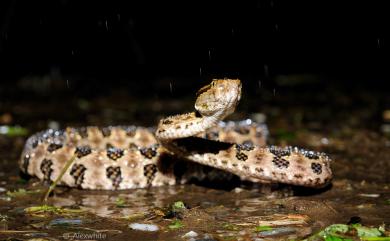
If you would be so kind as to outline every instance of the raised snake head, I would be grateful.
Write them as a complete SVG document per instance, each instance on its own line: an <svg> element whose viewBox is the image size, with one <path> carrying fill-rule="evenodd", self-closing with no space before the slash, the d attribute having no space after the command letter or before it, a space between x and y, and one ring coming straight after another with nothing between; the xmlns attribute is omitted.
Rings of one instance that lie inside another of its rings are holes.
<svg viewBox="0 0 390 241"><path fill-rule="evenodd" d="M197 92L197 97L195 105L195 109L203 116L207 116L222 115L223 117L233 113L241 97L241 89L242 85L240 79L214 79L210 84L203 87Z"/></svg>

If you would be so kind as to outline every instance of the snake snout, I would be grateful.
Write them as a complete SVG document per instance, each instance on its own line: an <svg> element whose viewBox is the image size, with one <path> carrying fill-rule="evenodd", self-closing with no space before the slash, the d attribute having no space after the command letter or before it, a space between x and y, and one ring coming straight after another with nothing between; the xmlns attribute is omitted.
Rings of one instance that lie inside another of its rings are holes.
<svg viewBox="0 0 390 241"><path fill-rule="evenodd" d="M239 101L241 96L241 81L238 79L214 79L209 85L202 88L198 93L200 93L197 98L195 105L196 110L204 116L211 116L216 114L214 113L219 113L223 116L227 116L233 112Z"/></svg>

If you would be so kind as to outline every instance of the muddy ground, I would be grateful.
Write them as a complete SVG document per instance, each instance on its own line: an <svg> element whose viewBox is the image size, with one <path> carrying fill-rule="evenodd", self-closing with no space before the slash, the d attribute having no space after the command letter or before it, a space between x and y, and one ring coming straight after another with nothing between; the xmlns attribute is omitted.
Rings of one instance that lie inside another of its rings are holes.
<svg viewBox="0 0 390 241"><path fill-rule="evenodd" d="M46 204L60 209L34 212L25 208L43 205L42 197L47 186L34 179L29 180L19 175L17 161L27 136L38 130L53 127L92 125L125 124L153 125L162 116L192 110L193 95L176 98L174 94L164 98L135 98L118 89L103 96L86 97L70 96L69 92L57 97L45 96L36 98L34 94L18 98L2 99L0 103L0 125L9 127L22 126L22 131L0 134L0 240L23 240L37 238L52 240L90 239L97 240L302 240L332 224L360 223L368 227L384 226L387 231L390 224L390 113L389 98L384 90L350 89L337 86L315 91L321 94L307 94L308 90L268 89L244 97L232 119L253 118L266 119L270 132L269 143L279 145L295 145L328 153L333 160L334 179L331 185L319 190L285 185L255 185L245 184L220 188L213 185L186 185L122 191L88 191L57 187ZM141 231L132 229L128 226L135 223L150 224L158 231ZM185 207L172 215L172 205L183 202ZM352 239L359 239L351 235Z"/></svg>

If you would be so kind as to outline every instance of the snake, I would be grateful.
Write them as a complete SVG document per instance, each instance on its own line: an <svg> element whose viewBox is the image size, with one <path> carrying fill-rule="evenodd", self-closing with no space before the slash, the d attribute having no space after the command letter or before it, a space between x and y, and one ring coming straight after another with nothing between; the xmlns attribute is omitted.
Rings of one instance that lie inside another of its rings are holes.
<svg viewBox="0 0 390 241"><path fill-rule="evenodd" d="M211 83L201 88L196 95L195 112L171 116L161 119L156 127L129 126L105 126L68 127L62 130L50 129L38 132L27 139L19 161L19 167L23 173L36 177L45 182L52 182L58 178L66 163L73 158L73 162L60 179L58 184L81 189L110 190L156 187L166 185L184 184L196 179L203 180L211 176L222 177L224 173L238 177L242 180L258 183L279 183L316 188L324 187L332 181L331 160L327 154L291 146L267 146L266 142L268 131L264 123L259 123L249 119L238 121L224 121L225 118L234 112L241 98L242 82L238 79L213 79Z"/></svg>

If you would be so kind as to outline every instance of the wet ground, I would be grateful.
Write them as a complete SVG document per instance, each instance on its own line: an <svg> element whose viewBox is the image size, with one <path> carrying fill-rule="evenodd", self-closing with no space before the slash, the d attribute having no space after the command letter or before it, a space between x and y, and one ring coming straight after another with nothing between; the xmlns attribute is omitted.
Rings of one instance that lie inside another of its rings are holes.
<svg viewBox="0 0 390 241"><path fill-rule="evenodd" d="M333 158L332 168L335 174L332 185L320 190L280 185L244 185L219 188L212 185L187 185L123 191L88 191L57 187L44 207L42 198L47 186L34 179L27 180L19 175L17 160L28 133L51 127L118 124L132 123L143 125L153 125L161 116L191 110L193 97L167 98L133 98L120 91L100 97L86 98L73 97L64 102L63 97L3 100L0 104L0 123L3 127L0 137L0 240L23 240L37 238L48 240L232 240L299 240L307 238L332 224L344 224L359 223L366 227L380 228L382 235L389 235L390 214L390 118L389 97L382 91L368 91L363 88L352 91L340 88L323 90L317 95L306 95L304 90L292 92L282 88L275 90L265 90L248 97L244 97L232 119L252 118L266 120L270 130L270 143L278 145L295 145L326 152ZM143 227L151 230L147 231L136 230L137 224L151 224ZM348 233L350 240L359 240L356 234ZM23 128L14 128L17 124ZM5 127L12 127L6 131Z"/></svg>

